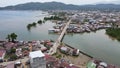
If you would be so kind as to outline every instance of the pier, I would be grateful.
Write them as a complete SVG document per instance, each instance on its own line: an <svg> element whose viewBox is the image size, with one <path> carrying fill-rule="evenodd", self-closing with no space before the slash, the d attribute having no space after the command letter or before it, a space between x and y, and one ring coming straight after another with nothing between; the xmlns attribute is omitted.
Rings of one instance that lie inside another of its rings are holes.
<svg viewBox="0 0 120 68"><path fill-rule="evenodd" d="M60 44L65 34L68 27L71 22L71 20L69 20L66 24L62 31L60 35L56 41L51 49L50 48L49 54L51 55L55 53L56 53L57 49L57 48Z"/></svg>

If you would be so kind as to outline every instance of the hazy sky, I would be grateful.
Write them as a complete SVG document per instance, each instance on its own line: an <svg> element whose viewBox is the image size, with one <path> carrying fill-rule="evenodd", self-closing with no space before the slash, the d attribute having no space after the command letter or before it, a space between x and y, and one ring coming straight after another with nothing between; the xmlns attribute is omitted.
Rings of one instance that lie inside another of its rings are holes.
<svg viewBox="0 0 120 68"><path fill-rule="evenodd" d="M104 3L109 3L120 4L120 0L0 0L0 7L11 5L14 5L28 2L52 2L50 1L62 2L68 4L74 4L78 5L89 4Z"/></svg>

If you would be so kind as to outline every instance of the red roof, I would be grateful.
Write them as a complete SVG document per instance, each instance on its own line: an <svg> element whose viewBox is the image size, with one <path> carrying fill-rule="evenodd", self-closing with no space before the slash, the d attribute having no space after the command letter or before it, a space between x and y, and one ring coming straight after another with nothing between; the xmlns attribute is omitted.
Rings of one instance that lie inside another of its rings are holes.
<svg viewBox="0 0 120 68"><path fill-rule="evenodd" d="M52 43L50 42L47 43L48 46L52 46Z"/></svg>
<svg viewBox="0 0 120 68"><path fill-rule="evenodd" d="M9 49L13 47L17 46L17 44L10 42L9 42L5 44L5 46L8 50Z"/></svg>
<svg viewBox="0 0 120 68"><path fill-rule="evenodd" d="M50 56L51 55L45 54L45 58L48 59Z"/></svg>

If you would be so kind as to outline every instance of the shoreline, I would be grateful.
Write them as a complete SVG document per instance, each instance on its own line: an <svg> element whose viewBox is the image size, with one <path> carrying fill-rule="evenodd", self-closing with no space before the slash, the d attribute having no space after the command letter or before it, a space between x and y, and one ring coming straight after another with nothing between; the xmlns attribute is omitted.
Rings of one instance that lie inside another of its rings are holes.
<svg viewBox="0 0 120 68"><path fill-rule="evenodd" d="M79 53L80 53L88 57L93 58L95 57L93 57L90 55L89 55L86 53L80 50ZM71 47L69 48L75 49L75 48L65 43L64 42L65 46Z"/></svg>
<svg viewBox="0 0 120 68"><path fill-rule="evenodd" d="M79 53L80 53L86 56L87 57L91 58L91 60L87 63L91 63L89 62L94 61L104 62L105 61L103 61L99 59L97 59L95 58L90 55L89 55L86 53L80 50L79 49ZM111 64L109 64L105 62L106 64L107 64L112 67L112 66L118 68L116 67L120 67L119 65ZM72 48L73 49L75 48L71 46L65 43L64 42L65 46ZM92 62L93 63L95 62Z"/></svg>

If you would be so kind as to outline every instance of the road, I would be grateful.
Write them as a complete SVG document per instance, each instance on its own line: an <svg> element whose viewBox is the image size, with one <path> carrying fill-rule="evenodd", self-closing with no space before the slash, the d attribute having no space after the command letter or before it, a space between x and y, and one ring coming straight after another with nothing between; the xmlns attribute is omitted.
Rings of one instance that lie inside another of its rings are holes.
<svg viewBox="0 0 120 68"><path fill-rule="evenodd" d="M27 67L25 64L25 62L30 58L27 57L22 58L24 59L18 59L14 61L12 61L0 63L0 65L3 65L4 66L8 64L15 63L18 61L21 61L24 66L24 68L28 68Z"/></svg>

